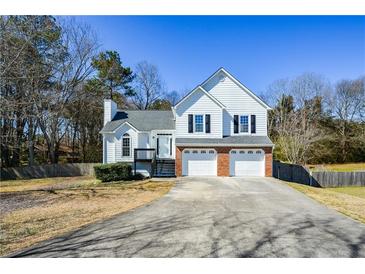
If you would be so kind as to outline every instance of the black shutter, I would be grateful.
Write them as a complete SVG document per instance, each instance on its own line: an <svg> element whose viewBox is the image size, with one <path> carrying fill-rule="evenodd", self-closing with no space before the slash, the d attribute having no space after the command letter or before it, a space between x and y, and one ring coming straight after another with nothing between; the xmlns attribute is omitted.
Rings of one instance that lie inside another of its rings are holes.
<svg viewBox="0 0 365 274"><path fill-rule="evenodd" d="M239 117L238 115L234 115L234 133L238 133L239 131L238 132L239 128Z"/></svg>
<svg viewBox="0 0 365 274"><path fill-rule="evenodd" d="M190 114L188 116L188 133L193 133L193 116L194 115Z"/></svg>
<svg viewBox="0 0 365 274"><path fill-rule="evenodd" d="M206 114L205 117L205 131L206 133L210 133L211 132L210 123L210 114Z"/></svg>
<svg viewBox="0 0 365 274"><path fill-rule="evenodd" d="M256 133L256 115L251 115L251 133Z"/></svg>
<svg viewBox="0 0 365 274"><path fill-rule="evenodd" d="M170 157L172 154L172 138L170 138Z"/></svg>
<svg viewBox="0 0 365 274"><path fill-rule="evenodd" d="M159 155L159 139L157 136L157 155Z"/></svg>

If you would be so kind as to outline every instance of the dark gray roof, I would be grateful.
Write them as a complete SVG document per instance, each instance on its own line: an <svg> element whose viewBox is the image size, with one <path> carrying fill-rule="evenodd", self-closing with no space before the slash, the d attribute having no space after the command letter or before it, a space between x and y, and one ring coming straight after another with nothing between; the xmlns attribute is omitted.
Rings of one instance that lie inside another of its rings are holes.
<svg viewBox="0 0 365 274"><path fill-rule="evenodd" d="M166 111L144 110L119 110L115 116L112 121L108 122L101 131L101 133L113 132L115 130L121 125L126 122L127 122L140 131L161 130L175 130L175 124L174 117L172 111Z"/></svg>
<svg viewBox="0 0 365 274"><path fill-rule="evenodd" d="M234 146L274 146L270 139L266 136L227 136L229 137L217 138L176 138L175 142L178 147L178 145L191 146L229 146L227 145Z"/></svg>

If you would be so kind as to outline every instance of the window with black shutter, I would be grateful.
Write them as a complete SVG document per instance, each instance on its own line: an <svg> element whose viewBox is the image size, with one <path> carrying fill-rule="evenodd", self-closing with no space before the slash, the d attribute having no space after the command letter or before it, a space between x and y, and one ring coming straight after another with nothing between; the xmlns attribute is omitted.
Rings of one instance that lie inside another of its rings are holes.
<svg viewBox="0 0 365 274"><path fill-rule="evenodd" d="M188 133L193 133L193 114L189 114L188 117Z"/></svg>
<svg viewBox="0 0 365 274"><path fill-rule="evenodd" d="M251 133L256 133L256 115L251 115Z"/></svg>
<svg viewBox="0 0 365 274"><path fill-rule="evenodd" d="M238 115L234 115L234 133L238 133L239 131L239 117Z"/></svg>
<svg viewBox="0 0 365 274"><path fill-rule="evenodd" d="M206 133L210 133L211 132L210 121L210 114L206 114L205 117L205 131Z"/></svg>

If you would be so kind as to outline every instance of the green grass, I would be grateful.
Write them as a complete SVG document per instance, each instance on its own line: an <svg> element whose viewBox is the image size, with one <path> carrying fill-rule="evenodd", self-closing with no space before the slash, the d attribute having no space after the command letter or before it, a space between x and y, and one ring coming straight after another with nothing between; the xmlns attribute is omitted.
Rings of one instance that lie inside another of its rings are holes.
<svg viewBox="0 0 365 274"><path fill-rule="evenodd" d="M360 198L365 199L365 187L341 187L339 188L331 188L330 191L332 191L340 193L349 194L347 195L355 196Z"/></svg>
<svg viewBox="0 0 365 274"><path fill-rule="evenodd" d="M350 172L354 171L365 170L365 163L345 163L343 164L329 164L309 166L309 168L313 171L325 171L344 172Z"/></svg>

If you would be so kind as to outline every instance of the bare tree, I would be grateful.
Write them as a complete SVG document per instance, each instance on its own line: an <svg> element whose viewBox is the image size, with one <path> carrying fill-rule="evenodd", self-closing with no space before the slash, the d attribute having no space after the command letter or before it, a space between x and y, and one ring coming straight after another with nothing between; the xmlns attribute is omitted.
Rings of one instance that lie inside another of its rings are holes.
<svg viewBox="0 0 365 274"><path fill-rule="evenodd" d="M293 97L297 108L303 108L308 100L317 97L328 98L331 94L331 87L329 82L324 76L314 73L305 73L298 76L291 80L289 84L290 93Z"/></svg>
<svg viewBox="0 0 365 274"><path fill-rule="evenodd" d="M307 73L293 79L283 79L275 82L269 86L268 91L272 98L276 98L276 106L269 114L269 132L271 137L277 144L277 150L279 150L285 160L294 163L304 164L309 160L311 156L309 152L312 145L323 138L322 132L318 125L318 121L322 114L322 96L329 91L329 86L322 76Z"/></svg>
<svg viewBox="0 0 365 274"><path fill-rule="evenodd" d="M165 90L164 84L162 80L161 76L156 66L144 61L137 64L135 71L135 78L133 87L134 91L134 95L131 97L132 101L138 109L147 109L158 99L162 96Z"/></svg>
<svg viewBox="0 0 365 274"><path fill-rule="evenodd" d="M334 95L332 99L332 103L334 115L339 119L339 124L337 128L338 133L340 137L340 141L339 144L341 148L341 154L343 162L347 161L348 156L349 152L348 149L350 142L360 140L358 136L350 137L351 126L354 121L360 121L364 118L365 104L365 83L365 77L355 80L343 80L337 83Z"/></svg>
<svg viewBox="0 0 365 274"><path fill-rule="evenodd" d="M53 73L48 88L43 90L38 94L38 98L34 98L34 102L38 115L38 123L44 135L48 148L50 161L53 163L58 163L58 152L61 141L65 135L70 125L70 120L66 118L71 115L68 112L68 106L76 96L81 89L82 84L92 72L91 59L96 53L98 42L97 44L96 38L92 33L89 26L77 23L73 19L62 23L62 34L61 39L62 43L62 47L57 49L57 57L52 68Z"/></svg>
<svg viewBox="0 0 365 274"><path fill-rule="evenodd" d="M281 148L286 160L292 163L305 164L311 159L311 155L307 154L311 146L322 138L321 130L314 125L310 124L306 127L302 127L302 123L303 116L301 111L293 111L288 114L284 122L280 127L276 141L277 145Z"/></svg>
<svg viewBox="0 0 365 274"><path fill-rule="evenodd" d="M0 87L2 103L2 120L1 131L2 145L1 150L5 157L2 157L6 165L19 165L20 155L24 142L28 141L29 158L28 162L31 166L34 162L34 140L37 127L33 104L31 102L35 91L39 89L48 80L49 74L49 68L46 61L50 59L58 39L59 29L53 17L49 16L1 16L0 20L1 32L0 52L1 56L0 69L1 83Z"/></svg>
<svg viewBox="0 0 365 274"><path fill-rule="evenodd" d="M340 119L346 121L360 120L364 115L365 93L364 89L365 83L365 77L355 80L343 80L337 83L336 87L335 94L332 101L333 105L334 114Z"/></svg>
<svg viewBox="0 0 365 274"><path fill-rule="evenodd" d="M176 91L175 90L170 92L169 92L165 94L165 99L169 101L171 105L172 106L176 105L180 99L181 98L180 94Z"/></svg>

